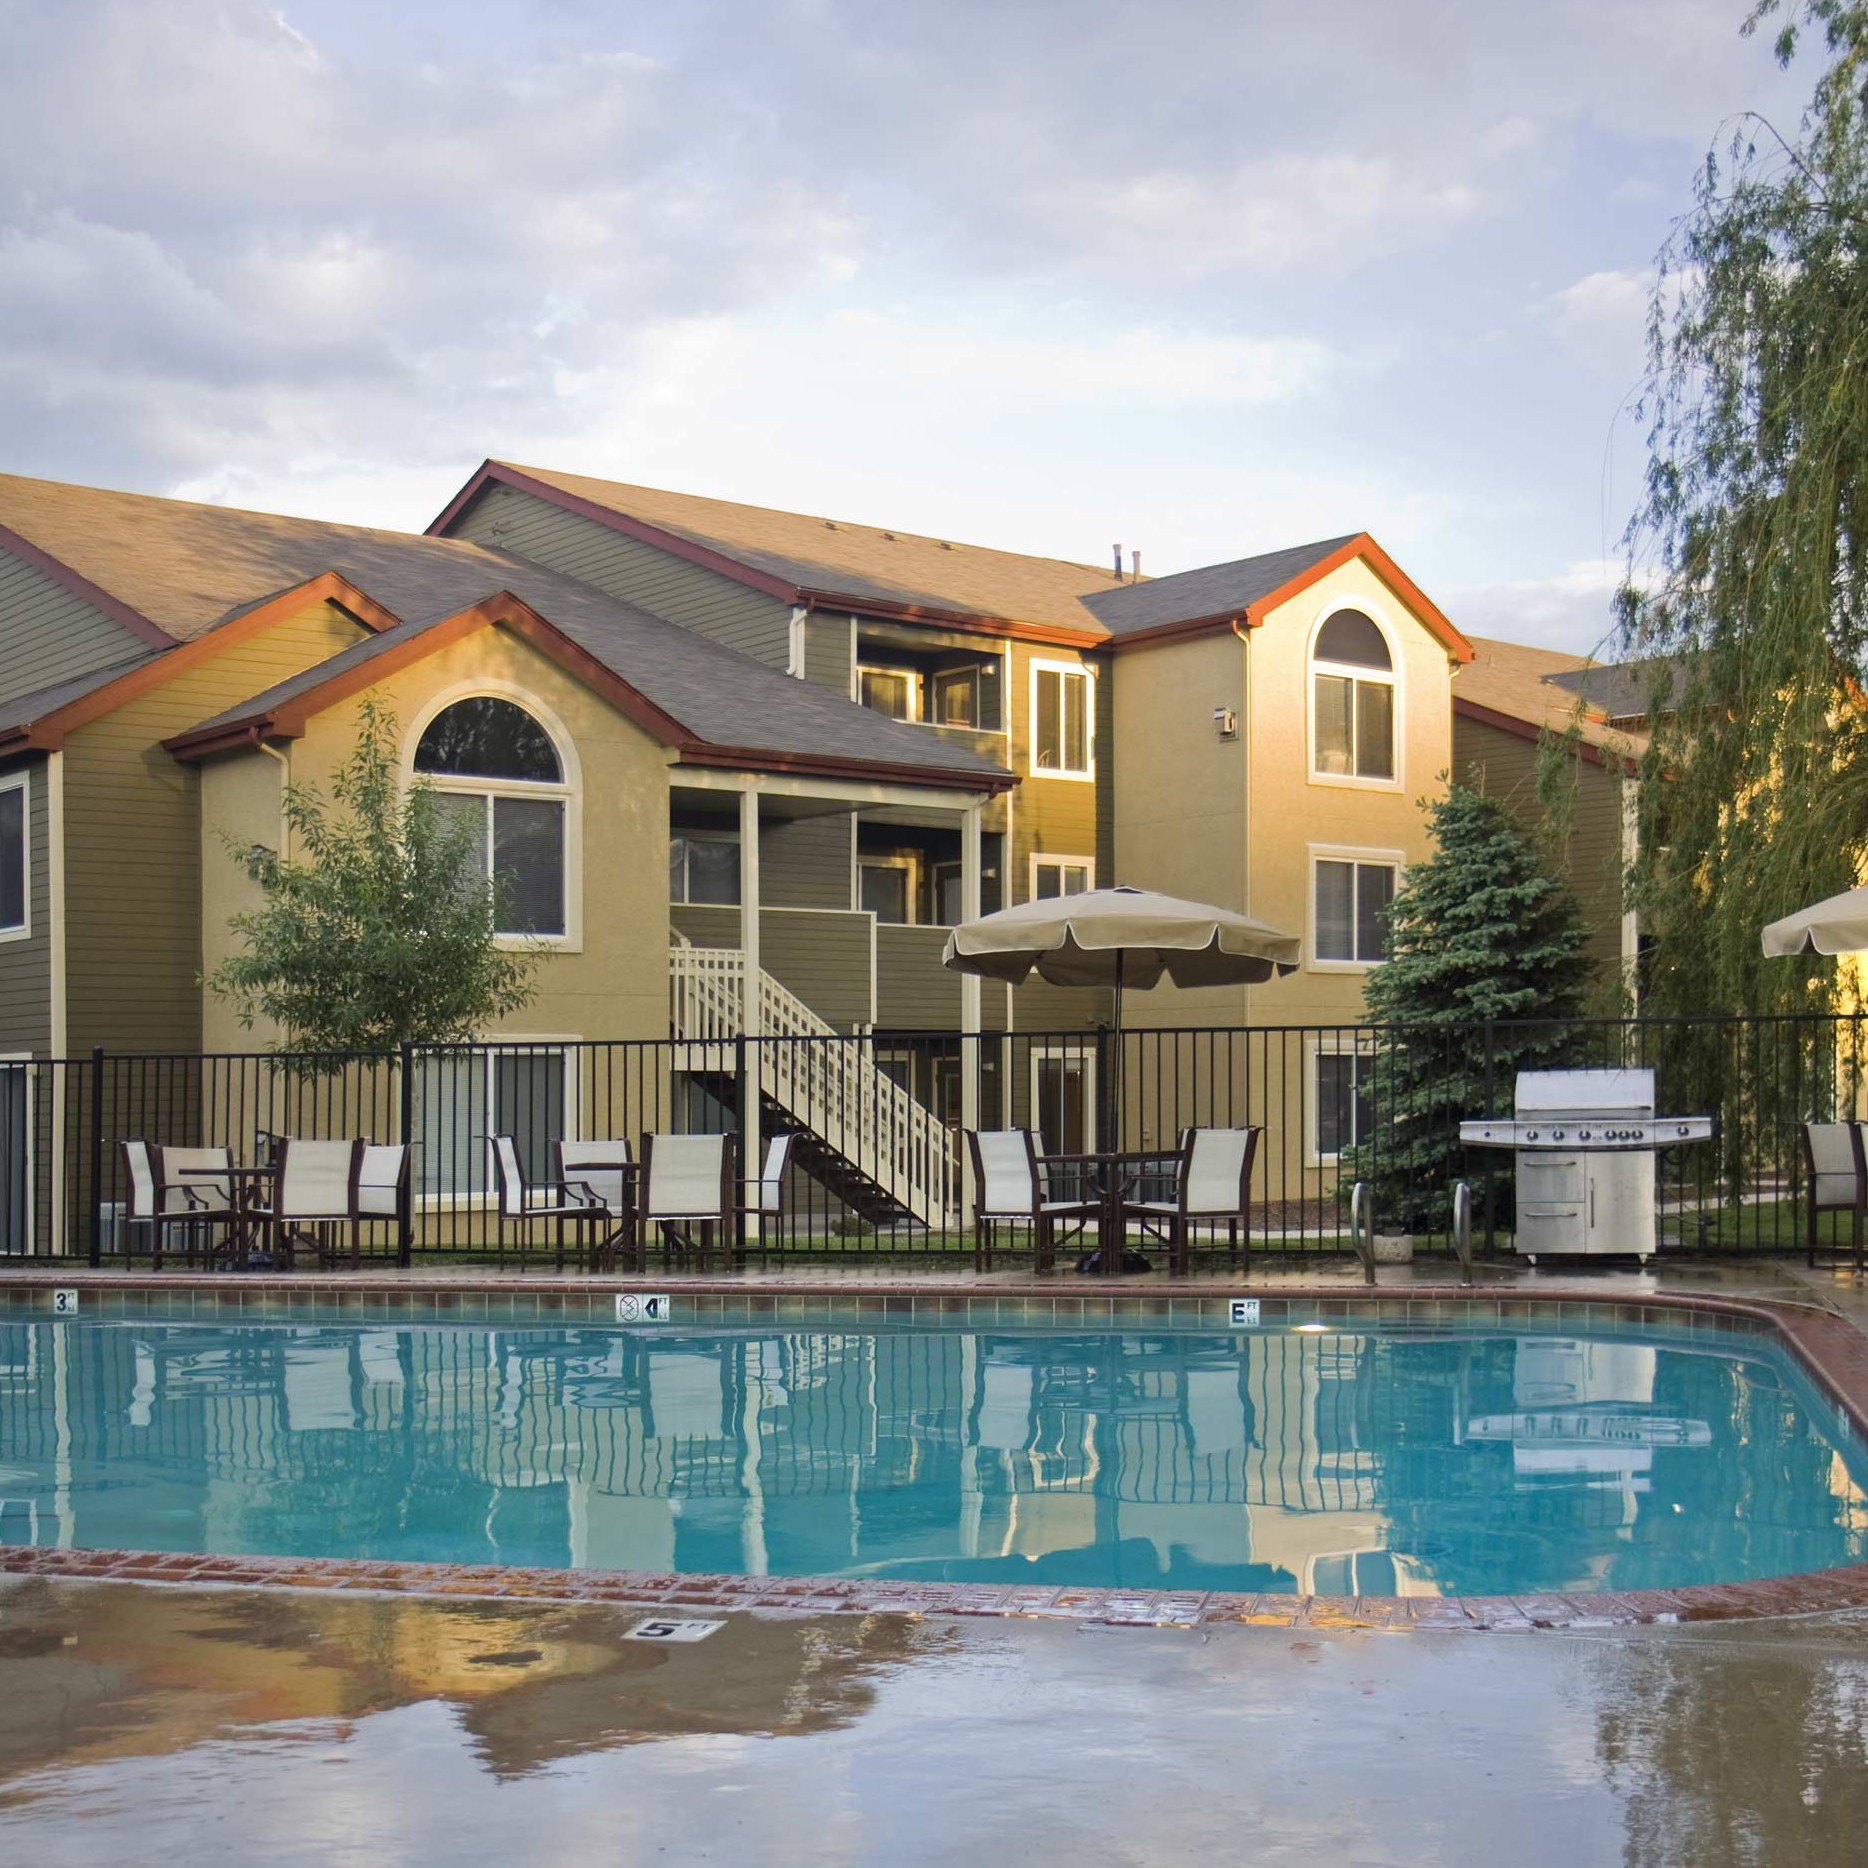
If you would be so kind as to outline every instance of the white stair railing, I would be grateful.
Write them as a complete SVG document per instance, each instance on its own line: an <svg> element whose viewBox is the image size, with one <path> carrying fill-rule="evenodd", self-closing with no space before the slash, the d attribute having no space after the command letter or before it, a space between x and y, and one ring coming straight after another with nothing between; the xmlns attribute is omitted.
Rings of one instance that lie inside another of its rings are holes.
<svg viewBox="0 0 1868 1868"><path fill-rule="evenodd" d="M923 1104L875 1064L871 1043L843 1035L767 972L759 972L759 1039L750 1040L762 1093L927 1227L941 1229L955 1222L963 1194L958 1138ZM678 936L671 948L671 1008L673 1037L701 1051L677 1060L686 1067L717 1072L734 1067L731 1046L744 1030L745 955L737 949L693 947Z"/></svg>

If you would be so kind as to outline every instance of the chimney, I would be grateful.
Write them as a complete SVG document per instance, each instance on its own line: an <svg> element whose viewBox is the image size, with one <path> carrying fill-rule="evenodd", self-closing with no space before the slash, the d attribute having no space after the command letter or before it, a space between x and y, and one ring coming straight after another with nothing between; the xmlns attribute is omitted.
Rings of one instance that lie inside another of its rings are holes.
<svg viewBox="0 0 1868 1868"><path fill-rule="evenodd" d="M1113 545L1113 575L1116 581L1121 581L1123 573L1123 546L1118 542Z"/></svg>
<svg viewBox="0 0 1868 1868"><path fill-rule="evenodd" d="M1138 548L1133 550L1131 554L1132 566L1132 581L1138 582L1141 574L1140 570L1141 554Z"/></svg>

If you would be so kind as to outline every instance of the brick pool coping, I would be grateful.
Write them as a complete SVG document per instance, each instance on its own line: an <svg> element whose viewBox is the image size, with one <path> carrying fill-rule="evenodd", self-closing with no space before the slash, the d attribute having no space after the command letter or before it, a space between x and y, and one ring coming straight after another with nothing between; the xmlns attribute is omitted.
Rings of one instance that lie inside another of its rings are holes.
<svg viewBox="0 0 1868 1868"><path fill-rule="evenodd" d="M1328 1628L1479 1630L1583 1629L1805 1615L1868 1608L1868 1564L1752 1581L1648 1591L1477 1597L1339 1597L711 1575L1 1546L0 1575L177 1586L308 1590L547 1603L593 1603L669 1611L738 1610L1059 1618L1090 1625L1194 1627L1221 1623ZM1310 1322L1466 1326L1531 1321L1618 1323L1767 1338L1786 1349L1836 1407L1839 1426L1868 1440L1868 1337L1843 1318L1815 1307L1747 1297L1554 1289L1536 1296L1452 1286L1266 1289L1156 1285L1121 1294L1039 1281L991 1287L931 1279L897 1287L659 1277L654 1283L684 1303L677 1325L815 1321L819 1313L866 1319L998 1324L1127 1322L1226 1327L1231 1298L1258 1297L1262 1327ZM75 1288L94 1300L89 1314L286 1318L319 1311L390 1313L391 1320L468 1322L477 1303L539 1323L614 1323L614 1293L644 1281L584 1278L505 1280L232 1277L0 1271L0 1316L49 1315L54 1288Z"/></svg>

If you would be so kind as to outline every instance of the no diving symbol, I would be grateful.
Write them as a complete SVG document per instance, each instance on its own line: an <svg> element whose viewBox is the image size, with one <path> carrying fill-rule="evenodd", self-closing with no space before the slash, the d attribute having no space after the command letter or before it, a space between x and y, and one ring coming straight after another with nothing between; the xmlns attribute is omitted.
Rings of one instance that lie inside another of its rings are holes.
<svg viewBox="0 0 1868 1868"><path fill-rule="evenodd" d="M615 1302L617 1323L662 1323L669 1320L671 1313L671 1299L665 1294L622 1293L616 1296Z"/></svg>

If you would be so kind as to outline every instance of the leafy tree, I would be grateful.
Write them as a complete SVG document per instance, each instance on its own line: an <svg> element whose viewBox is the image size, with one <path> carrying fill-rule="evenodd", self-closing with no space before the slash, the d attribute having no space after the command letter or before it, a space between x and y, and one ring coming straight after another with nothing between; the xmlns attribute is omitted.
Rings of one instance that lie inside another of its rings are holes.
<svg viewBox="0 0 1868 1868"><path fill-rule="evenodd" d="M1561 1064L1575 1043L1572 1021L1581 1014L1592 970L1584 948L1589 934L1571 893L1545 866L1532 839L1500 803L1456 784L1428 809L1435 854L1408 869L1388 913L1388 960L1369 975L1364 997L1368 1018L1380 1028L1364 1078L1371 1120L1363 1141L1343 1154L1343 1183L1371 1182L1379 1224L1405 1231L1438 1231L1448 1225L1450 1193L1461 1156L1457 1124L1510 1096L1516 1070Z"/></svg>
<svg viewBox="0 0 1868 1868"><path fill-rule="evenodd" d="M499 897L482 870L478 844L468 823L449 820L431 784L420 778L404 792L396 767L396 719L370 701L361 708L357 742L331 784L335 814L310 787L289 787L282 806L297 852L291 856L263 849L234 851L264 892L263 905L229 922L247 946L216 969L207 984L232 1002L244 1027L270 1020L281 1032L274 1048L303 1054L385 1051L405 1041L459 1044L530 1001L537 953L496 947Z"/></svg>
<svg viewBox="0 0 1868 1868"><path fill-rule="evenodd" d="M1853 978L1831 961L1764 961L1757 936L1763 923L1858 881L1868 845L1868 722L1861 691L1868 624L1868 5L1862 0L1761 0L1743 24L1749 34L1776 16L1776 57L1788 66L1803 36L1819 36L1827 58L1802 121L1791 136L1749 113L1705 160L1692 203L1663 252L1650 321L1650 372L1641 402L1651 452L1643 499L1629 530L1631 573L1620 602L1619 649L1654 659L1654 734L1640 786L1642 839L1630 895L1657 943L1643 1004L1658 1012L1826 1010Z"/></svg>

